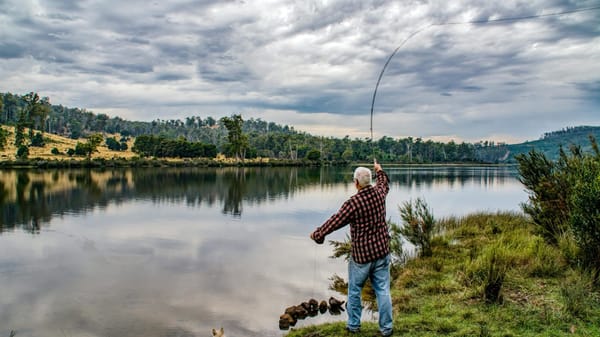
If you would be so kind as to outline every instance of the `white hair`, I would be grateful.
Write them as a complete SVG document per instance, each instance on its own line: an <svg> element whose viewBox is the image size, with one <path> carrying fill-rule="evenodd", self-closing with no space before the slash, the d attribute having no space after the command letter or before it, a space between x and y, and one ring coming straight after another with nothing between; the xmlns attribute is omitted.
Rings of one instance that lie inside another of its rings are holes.
<svg viewBox="0 0 600 337"><path fill-rule="evenodd" d="M353 176L355 181L357 181L360 187L363 188L368 186L372 184L372 175L371 170L365 167L357 167L354 172Z"/></svg>

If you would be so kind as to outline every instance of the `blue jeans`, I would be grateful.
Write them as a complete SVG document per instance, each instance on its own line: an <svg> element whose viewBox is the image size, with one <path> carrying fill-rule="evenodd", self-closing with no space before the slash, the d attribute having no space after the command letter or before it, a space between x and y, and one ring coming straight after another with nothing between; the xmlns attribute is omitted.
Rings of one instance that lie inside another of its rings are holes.
<svg viewBox="0 0 600 337"><path fill-rule="evenodd" d="M357 264L351 257L348 267L349 280L348 287L348 303L347 307L348 313L347 329L354 331L360 329L360 324L362 312L362 302L361 295L362 289L368 277L369 278L376 295L379 314L379 327L381 332L385 335L391 334L392 330L392 307L390 289L390 256L388 255L375 261L363 264Z"/></svg>

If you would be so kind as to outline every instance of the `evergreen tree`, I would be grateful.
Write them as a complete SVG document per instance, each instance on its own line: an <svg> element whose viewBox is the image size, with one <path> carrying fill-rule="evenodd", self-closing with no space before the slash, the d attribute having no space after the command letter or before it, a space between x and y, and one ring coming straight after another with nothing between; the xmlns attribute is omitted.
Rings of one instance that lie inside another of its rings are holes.
<svg viewBox="0 0 600 337"><path fill-rule="evenodd" d="M8 131L4 130L0 125L0 151L2 151L4 150L8 140Z"/></svg>
<svg viewBox="0 0 600 337"><path fill-rule="evenodd" d="M248 139L247 135L242 132L243 119L241 115L235 115L235 114L230 117L223 117L221 121L227 129L228 133L227 137L229 142L228 144L228 152L233 155L236 159L240 160L244 160L246 152L249 146Z"/></svg>
<svg viewBox="0 0 600 337"><path fill-rule="evenodd" d="M19 114L19 117L16 125L15 132L15 140L14 144L18 149L24 143L25 137L24 131L27 124L25 114L22 110Z"/></svg>

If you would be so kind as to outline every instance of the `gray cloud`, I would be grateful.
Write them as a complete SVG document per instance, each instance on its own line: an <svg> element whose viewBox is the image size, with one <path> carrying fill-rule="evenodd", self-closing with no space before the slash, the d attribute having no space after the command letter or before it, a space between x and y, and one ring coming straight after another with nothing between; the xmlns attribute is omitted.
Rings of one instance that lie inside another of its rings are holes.
<svg viewBox="0 0 600 337"><path fill-rule="evenodd" d="M587 101L592 102L596 104L600 104L600 80L586 83L576 83L575 85L579 92L580 91Z"/></svg>
<svg viewBox="0 0 600 337"><path fill-rule="evenodd" d="M2 42L4 43L0 43L0 58L10 59L23 57L25 55L26 49L21 45L16 43L8 42Z"/></svg>

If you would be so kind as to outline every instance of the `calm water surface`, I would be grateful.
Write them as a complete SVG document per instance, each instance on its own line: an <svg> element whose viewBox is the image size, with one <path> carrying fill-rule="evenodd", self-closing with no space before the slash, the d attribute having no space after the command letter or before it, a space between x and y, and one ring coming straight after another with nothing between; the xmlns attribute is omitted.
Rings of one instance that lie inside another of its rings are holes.
<svg viewBox="0 0 600 337"><path fill-rule="evenodd" d="M158 169L145 169L49 171L17 170L0 170L0 336L8 335L12 329L20 336L208 336L212 328L224 327L228 336L282 336L277 319L285 308L311 299L346 298L328 289L329 279L334 273L346 278L346 262L328 258L332 251L329 245L315 245L308 237L309 233L329 217L355 190L351 182L352 168L278 168ZM476 211L517 210L527 197L512 168L500 167L413 167L386 169L391 179L391 190L388 199L388 217L399 224L398 204L420 196L426 200L436 217L467 214ZM298 326L329 321L344 321L346 316L325 314L299 322ZM343 240L348 231L343 229L331 235L330 239Z"/></svg>

